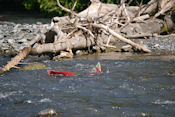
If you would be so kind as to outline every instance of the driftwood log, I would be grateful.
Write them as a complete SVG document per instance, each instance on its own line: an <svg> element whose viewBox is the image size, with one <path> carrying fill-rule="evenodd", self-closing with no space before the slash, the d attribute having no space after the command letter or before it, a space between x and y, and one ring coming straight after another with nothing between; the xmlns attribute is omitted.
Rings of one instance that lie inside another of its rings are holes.
<svg viewBox="0 0 175 117"><path fill-rule="evenodd" d="M7 65L3 67L0 71L0 74L2 74L7 71L8 71L12 68L17 68L16 65L18 65L20 61L26 57L30 52L32 48L33 45L40 40L41 40L41 36L39 35L37 35L35 39L34 39L29 43L27 47L26 47L22 50L20 51L18 55L11 59L11 61L9 61Z"/></svg>
<svg viewBox="0 0 175 117"><path fill-rule="evenodd" d="M120 5L112 4L106 4L99 1L101 0L90 0L91 4L88 8L83 11L79 13L75 13L73 10L76 5L76 1L72 9L68 9L60 4L59 0L57 0L58 7L71 14L69 16L59 17L54 17L51 21L51 26L49 30L42 36L38 36L33 40L29 46L25 48L15 57L3 68L1 69L1 73L10 70L10 68L14 67L23 59L29 54L36 55L46 53L60 54L60 51L68 50L72 52L71 50L76 50L88 48L95 46L114 47L118 40L126 43L132 46L136 50L144 52L151 52L151 50L133 42L127 38L137 38L153 36L159 34L165 33L169 33L174 27L175 1L173 0L152 0L147 4L142 5L138 6L130 6L122 0ZM39 43L35 46L33 46L34 43Z"/></svg>

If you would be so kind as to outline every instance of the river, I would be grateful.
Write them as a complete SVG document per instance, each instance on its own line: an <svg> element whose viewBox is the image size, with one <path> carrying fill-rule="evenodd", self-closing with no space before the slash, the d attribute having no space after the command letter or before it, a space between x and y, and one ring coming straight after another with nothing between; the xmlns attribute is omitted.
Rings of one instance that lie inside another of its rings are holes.
<svg viewBox="0 0 175 117"><path fill-rule="evenodd" d="M0 116L3 117L24 117L32 117L40 111L49 108L54 108L60 117L144 117L142 116L151 117L173 117L175 114L175 77L167 74L170 73L175 73L175 60L174 56L152 55L136 54L127 53L123 54L117 53L102 53L104 54L91 55L79 57L74 57L76 58L60 61L53 61L45 59L32 59L28 58L23 62L40 62L46 65L46 69L25 71L13 69L0 77ZM81 74L74 76L47 76L47 69L62 70L74 72ZM87 76L86 73L91 71L98 61L101 63L103 73L91 76ZM1 58L0 63L1 65L9 59Z"/></svg>

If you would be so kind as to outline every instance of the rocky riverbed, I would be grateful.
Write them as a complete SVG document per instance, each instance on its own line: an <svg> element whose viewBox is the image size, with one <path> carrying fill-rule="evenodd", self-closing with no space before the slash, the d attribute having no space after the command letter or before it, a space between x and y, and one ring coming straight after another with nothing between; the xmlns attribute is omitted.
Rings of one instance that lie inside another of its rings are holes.
<svg viewBox="0 0 175 117"><path fill-rule="evenodd" d="M134 41L139 44L143 45L147 47L153 51L156 52L169 53L173 53L174 55L175 51L175 35L173 34L170 35L160 36L155 37L151 37L147 39L135 39Z"/></svg>
<svg viewBox="0 0 175 117"><path fill-rule="evenodd" d="M5 21L0 21L0 44L1 54L6 55L14 53L14 49L16 51L18 51L24 48L28 43L30 41L38 34L42 34L46 32L50 26L50 24L49 23L45 24L38 22L33 24L27 23L17 23ZM145 46L152 50L152 51L161 52L168 52L175 53L175 36L171 35L173 36L156 37L152 37L147 39L136 39L134 40L135 42Z"/></svg>
<svg viewBox="0 0 175 117"><path fill-rule="evenodd" d="M9 22L4 21L0 21L0 47L2 52L8 54L6 53L10 53L15 50L18 51L22 49L26 46L27 46L28 42L32 40L37 34L41 34L46 32L49 27L50 24L43 24L40 22L35 23L37 24L24 24Z"/></svg>

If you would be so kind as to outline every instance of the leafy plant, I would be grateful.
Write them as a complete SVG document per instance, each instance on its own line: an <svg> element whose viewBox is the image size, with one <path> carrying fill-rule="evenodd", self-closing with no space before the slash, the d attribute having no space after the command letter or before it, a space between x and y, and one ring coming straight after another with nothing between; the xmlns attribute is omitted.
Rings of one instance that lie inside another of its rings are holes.
<svg viewBox="0 0 175 117"><path fill-rule="evenodd" d="M66 14L66 13L59 8L58 9L57 2L56 0L23 0L23 4L24 6L27 10L38 9L43 13L46 14L55 14L59 16L62 16ZM78 0L77 4L74 11L79 12L83 10L89 6L90 2L90 0ZM60 3L65 7L70 9L70 7L71 9L76 0L60 0ZM110 3L119 4L120 2L120 0L100 0L105 3ZM132 0L134 1L130 4L133 5L139 5L142 0ZM151 0L143 0L144 3L146 3Z"/></svg>

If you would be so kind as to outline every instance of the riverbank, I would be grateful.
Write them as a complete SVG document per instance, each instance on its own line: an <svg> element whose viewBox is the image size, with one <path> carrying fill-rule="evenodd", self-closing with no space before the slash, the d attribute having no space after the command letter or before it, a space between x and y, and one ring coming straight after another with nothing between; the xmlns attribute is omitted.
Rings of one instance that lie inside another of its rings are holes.
<svg viewBox="0 0 175 117"><path fill-rule="evenodd" d="M28 42L32 40L38 34L43 34L47 31L50 26L50 24L48 23L43 23L41 19L37 22L31 23L30 22L30 18L26 23L27 18L26 16L26 20L24 17L22 23L17 22L17 20L16 20L13 22L10 21L12 20L6 21L0 21L0 41L1 55L7 55L7 56L15 53L27 46ZM154 52L163 53L175 53L175 35L168 35L170 36L156 37L152 37L145 39L134 39L132 40L150 49ZM32 19L31 19L31 22L34 20Z"/></svg>
<svg viewBox="0 0 175 117"><path fill-rule="evenodd" d="M152 37L145 39L135 39L134 41L139 44L143 45L147 47L151 50L156 53L168 53L175 54L175 34L170 34L172 35L166 35L162 36Z"/></svg>
<svg viewBox="0 0 175 117"><path fill-rule="evenodd" d="M26 47L29 42L30 41L35 38L37 34L42 34L46 32L49 27L49 24L44 24L41 22L36 22L35 24L23 23L24 24L11 22L4 21L0 21L0 43L1 53L6 54L12 54L16 51L18 51Z"/></svg>

